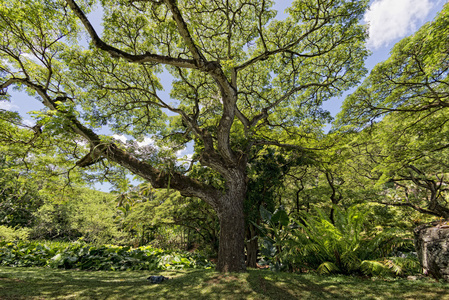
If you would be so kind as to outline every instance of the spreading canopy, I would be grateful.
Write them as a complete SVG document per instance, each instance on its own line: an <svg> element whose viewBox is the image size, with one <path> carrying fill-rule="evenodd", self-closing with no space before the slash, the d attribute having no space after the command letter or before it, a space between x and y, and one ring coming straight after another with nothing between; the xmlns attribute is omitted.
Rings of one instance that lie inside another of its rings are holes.
<svg viewBox="0 0 449 300"><path fill-rule="evenodd" d="M357 90L345 99L342 111L338 117L338 125L344 125L350 124L363 127L373 121L377 121L386 114L396 114L406 121L411 118L416 124L425 119L449 108L449 24L449 7L447 3L434 20L424 25L413 35L403 39L394 46L389 59L384 62L377 64Z"/></svg>
<svg viewBox="0 0 449 300"><path fill-rule="evenodd" d="M355 137L346 147L358 158L347 161L359 178L377 182L377 185L390 188L400 195L389 201L381 200L389 205L407 206L421 212L443 217L449 216L447 205L447 176L449 172L447 161L449 145L448 135L449 81L449 7L447 3L434 20L421 27L414 35L404 38L393 47L389 59L377 65L356 91L345 99L342 112L338 115L336 124L342 129L349 129Z"/></svg>

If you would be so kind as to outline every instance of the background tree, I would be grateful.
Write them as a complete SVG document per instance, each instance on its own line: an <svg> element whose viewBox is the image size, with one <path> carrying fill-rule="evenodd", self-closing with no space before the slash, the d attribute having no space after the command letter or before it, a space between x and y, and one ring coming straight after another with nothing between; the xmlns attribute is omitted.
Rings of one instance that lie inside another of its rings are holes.
<svg viewBox="0 0 449 300"><path fill-rule="evenodd" d="M433 21L424 25L414 34L403 39L394 46L389 59L376 65L368 76L355 92L348 96L343 105L342 111L338 117L338 125L350 124L359 126L363 126L379 119L386 114L393 113L402 120L413 119L414 123L405 123L404 129L413 125L419 126L420 122L433 115L448 109L449 105L448 79L449 61L449 21L447 17L449 7L447 3ZM441 119L440 115L435 121Z"/></svg>
<svg viewBox="0 0 449 300"><path fill-rule="evenodd" d="M219 255L217 269L221 271L244 271L244 216L243 205L247 191L246 167L252 147L263 145L291 148L301 151L310 145L310 137L314 136L329 115L320 108L321 103L355 85L364 72L363 61L367 54L364 44L366 28L358 23L365 10L368 1L327 0L323 1L296 0L287 11L290 16L281 21L274 19L276 12L270 9L273 1L237 0L223 2L211 1L118 1L107 0L101 1L104 29L101 38L85 15L92 9L92 2L71 0L19 1L1 0L0 5L0 29L3 33L0 43L0 70L2 95L7 95L7 87L15 86L37 97L46 107L39 119L43 131L69 132L88 145L90 152L79 159L76 165L86 167L107 161L125 168L148 181L156 188L173 188L188 197L197 197L208 203L217 213L220 224ZM184 148L192 140L199 155L194 164L213 170L225 181L225 189L221 190L190 177L188 171L177 166L165 149L176 150ZM150 135L160 147L155 155L145 157L123 145L97 133L106 124L113 132L140 139ZM165 68L174 78L170 94L172 101L160 93L162 86L158 77ZM77 45L81 32L80 23L91 39L90 50Z"/></svg>
<svg viewBox="0 0 449 300"><path fill-rule="evenodd" d="M258 232L256 226L260 225L261 219L260 211L261 207L270 212L274 212L277 206L282 205L279 190L283 188L285 179L291 168L300 165L305 165L308 161L303 157L308 157L314 155L311 153L304 153L299 157L296 156L297 152L289 151L276 152L273 148L262 147L266 149L260 150L256 148L255 151L258 155L251 158L248 163L248 189L244 205L246 232L246 266L256 268L257 259L259 247Z"/></svg>
<svg viewBox="0 0 449 300"><path fill-rule="evenodd" d="M39 125L31 126L24 124L16 112L0 111L0 224L12 227L31 227L35 224L34 212L41 207L51 193L62 193L69 184L80 184L82 180L79 172L73 171L71 175L71 182L68 181L67 175L69 167L65 161L64 146L59 149L52 144L61 142L60 137L52 137L42 133Z"/></svg>
<svg viewBox="0 0 449 300"><path fill-rule="evenodd" d="M398 122L396 115L388 115L382 121L367 128L361 132L351 134L351 139L345 146L342 151L347 158L344 162L344 167L352 171L347 176L347 181L352 183L347 188L354 192L359 190L366 200L395 206L408 207L423 213L441 217L448 217L447 193L447 175L449 171L447 161L448 149L433 149L435 143L447 143L447 126L437 129L442 134L434 144L428 142L433 138L437 138L433 129L431 134L426 130L427 126L434 127L435 118L429 118L418 126L412 127L405 132L404 127L404 122Z"/></svg>
<svg viewBox="0 0 449 300"><path fill-rule="evenodd" d="M116 195L84 188L76 187L69 187L62 193L54 193L51 197L47 196L42 206L33 213L35 223L30 232L30 239L40 240L77 241L80 237L86 242L98 245L111 244L124 244L123 235L119 230L115 223L113 218L116 213L116 206L115 199Z"/></svg>
<svg viewBox="0 0 449 300"><path fill-rule="evenodd" d="M382 196L391 196L391 200L382 199L383 204L410 207L420 212L447 218L449 214L447 202L447 175L449 171L447 163L447 150L449 146L447 110L449 106L448 82L449 54L449 21L447 17L449 7L447 3L432 23L426 24L413 35L402 40L395 45L388 60L377 65L359 88L345 100L342 111L337 118L337 127L349 131L360 131L349 144L348 151L352 152L358 157L356 162L347 160L354 172L377 182L377 188L383 186Z"/></svg>
<svg viewBox="0 0 449 300"><path fill-rule="evenodd" d="M174 248L188 250L195 248L200 248L200 250L205 250L215 257L218 252L218 222L216 214L208 205L199 199L184 197L174 190L155 190L148 183L143 183L120 195L118 204L119 216L116 218L123 231L128 233L132 244L140 246L145 245L149 243L156 247L163 248Z"/></svg>

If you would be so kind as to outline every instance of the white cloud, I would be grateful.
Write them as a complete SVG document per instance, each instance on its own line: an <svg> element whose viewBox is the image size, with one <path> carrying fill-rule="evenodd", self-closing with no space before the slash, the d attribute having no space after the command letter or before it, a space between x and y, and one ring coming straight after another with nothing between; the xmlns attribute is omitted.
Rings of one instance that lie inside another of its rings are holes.
<svg viewBox="0 0 449 300"><path fill-rule="evenodd" d="M369 23L369 35L368 46L372 49L376 49L386 45L395 40L407 36L416 30L418 25L427 17L435 3L435 1L427 0L375 0L371 5L370 10L365 13L364 20L365 22Z"/></svg>
<svg viewBox="0 0 449 300"><path fill-rule="evenodd" d="M6 110L10 111L14 109L18 109L19 107L15 105L11 104L13 103L2 101L0 101L0 109Z"/></svg>
<svg viewBox="0 0 449 300"><path fill-rule="evenodd" d="M113 137L113 138L120 141L124 143L126 143L127 139L124 135L119 135L115 134L111 136Z"/></svg>
<svg viewBox="0 0 449 300"><path fill-rule="evenodd" d="M180 150L179 150L175 153L178 160L177 163L179 165L184 165L188 164L192 161L193 153L188 153L190 152L189 148L185 148Z"/></svg>
<svg viewBox="0 0 449 300"><path fill-rule="evenodd" d="M137 142L137 144L139 147L151 145L154 145L154 140L148 137L145 137L142 142Z"/></svg>
<svg viewBox="0 0 449 300"><path fill-rule="evenodd" d="M27 126L32 127L36 125L35 121L29 120L30 119L26 119L22 122Z"/></svg>
<svg viewBox="0 0 449 300"><path fill-rule="evenodd" d="M182 154L188 150L185 148L177 151L176 152L176 156L179 158L185 156Z"/></svg>

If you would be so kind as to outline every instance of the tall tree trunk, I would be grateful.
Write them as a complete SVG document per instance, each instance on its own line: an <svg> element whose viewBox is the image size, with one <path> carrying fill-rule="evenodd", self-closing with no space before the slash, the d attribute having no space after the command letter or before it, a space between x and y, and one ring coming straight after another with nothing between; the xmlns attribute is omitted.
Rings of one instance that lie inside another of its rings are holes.
<svg viewBox="0 0 449 300"><path fill-rule="evenodd" d="M248 224L246 232L247 232L246 236L247 240L246 245L246 254L247 252L246 266L252 268L256 268L257 266L258 241L256 237L256 231L254 225L250 224Z"/></svg>
<svg viewBox="0 0 449 300"><path fill-rule="evenodd" d="M218 260L216 268L218 272L241 272L246 270L244 250L245 244L245 228L243 204L246 193L246 185L244 181L237 184L239 188L232 188L221 200L218 209L218 215L220 226L219 251L218 256Z"/></svg>

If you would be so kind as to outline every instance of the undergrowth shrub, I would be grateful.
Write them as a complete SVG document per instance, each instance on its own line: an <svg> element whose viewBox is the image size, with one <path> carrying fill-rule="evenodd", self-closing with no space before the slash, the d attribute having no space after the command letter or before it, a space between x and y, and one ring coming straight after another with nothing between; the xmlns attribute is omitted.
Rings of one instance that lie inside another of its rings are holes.
<svg viewBox="0 0 449 300"><path fill-rule="evenodd" d="M43 266L55 268L93 270L158 270L196 268L211 268L213 264L204 257L199 254L174 252L150 247L142 247L136 248L108 245L96 246L79 242L72 243L50 242L22 242L0 242L0 265L16 267Z"/></svg>
<svg viewBox="0 0 449 300"><path fill-rule="evenodd" d="M27 228L13 228L8 226L0 225L0 241L4 241L8 242L17 240L24 241L28 240L29 236L29 229Z"/></svg>
<svg viewBox="0 0 449 300"><path fill-rule="evenodd" d="M403 276L420 272L420 266L416 255L412 254L413 244L412 239L400 231L392 229L372 230L366 220L367 213L355 205L344 211L335 206L334 224L323 211L317 210L314 215L304 212L294 217L289 216L280 208L272 214L261 208L261 217L264 222L263 226L258 226L261 236L261 245L262 263L268 264L272 270L289 270L312 269L321 274L335 273L346 274L363 274L371 276L387 276L394 275ZM408 254L396 256L400 251L406 250Z"/></svg>
<svg viewBox="0 0 449 300"><path fill-rule="evenodd" d="M395 257L394 253L399 249L413 249L412 240L396 229L386 229L378 231L369 231L370 227L365 220L367 212L361 211L359 207L353 206L344 211L335 207L334 225L323 211L318 210L316 216L304 213L300 215L302 222L298 222L299 228L293 232L294 238L291 245L296 246L297 251L295 257L298 264L315 268L321 274L331 273L377 275L404 275L419 272L419 263L416 257L412 254L402 257Z"/></svg>

